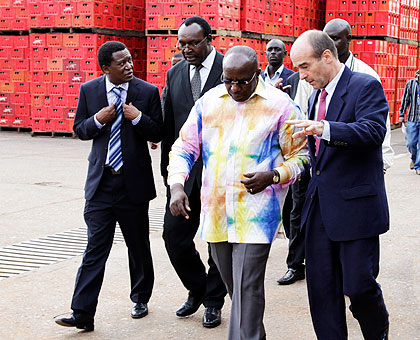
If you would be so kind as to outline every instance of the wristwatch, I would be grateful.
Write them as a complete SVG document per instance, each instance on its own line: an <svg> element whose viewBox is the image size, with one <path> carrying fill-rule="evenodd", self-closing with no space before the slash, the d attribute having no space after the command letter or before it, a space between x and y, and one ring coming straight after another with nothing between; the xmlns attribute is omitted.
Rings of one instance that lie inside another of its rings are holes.
<svg viewBox="0 0 420 340"><path fill-rule="evenodd" d="M280 175L277 170L272 170L273 176L272 181L273 179L273 184L279 184L280 180Z"/></svg>

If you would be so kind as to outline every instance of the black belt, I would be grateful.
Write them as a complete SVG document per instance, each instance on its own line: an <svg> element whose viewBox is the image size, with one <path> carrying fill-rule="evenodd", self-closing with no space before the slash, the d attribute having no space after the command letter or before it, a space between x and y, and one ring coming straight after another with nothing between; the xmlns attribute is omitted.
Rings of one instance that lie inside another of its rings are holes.
<svg viewBox="0 0 420 340"><path fill-rule="evenodd" d="M106 165L105 170L107 170L110 174L115 175L121 175L123 172L123 167L122 167L117 171L112 168L113 167L107 166Z"/></svg>

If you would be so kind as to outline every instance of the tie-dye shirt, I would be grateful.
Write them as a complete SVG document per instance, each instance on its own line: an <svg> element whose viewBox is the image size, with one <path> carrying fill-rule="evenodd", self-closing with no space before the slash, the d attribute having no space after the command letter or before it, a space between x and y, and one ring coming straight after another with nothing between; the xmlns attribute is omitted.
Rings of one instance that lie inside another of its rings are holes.
<svg viewBox="0 0 420 340"><path fill-rule="evenodd" d="M296 127L284 124L286 119L303 119L300 109L286 94L260 80L254 93L246 102L236 102L228 94L224 84L218 86L209 91L197 101L172 148L168 169L170 184L184 182L188 177L189 172L202 151L203 169L201 196L201 237L208 242L253 243L271 243L275 238L281 222L281 213L288 186L296 180L307 165L309 161L305 137L293 140L292 136ZM281 175L282 182L286 179L287 183L267 186L262 192L251 195L240 181L245 173L271 170L276 168Z"/></svg>

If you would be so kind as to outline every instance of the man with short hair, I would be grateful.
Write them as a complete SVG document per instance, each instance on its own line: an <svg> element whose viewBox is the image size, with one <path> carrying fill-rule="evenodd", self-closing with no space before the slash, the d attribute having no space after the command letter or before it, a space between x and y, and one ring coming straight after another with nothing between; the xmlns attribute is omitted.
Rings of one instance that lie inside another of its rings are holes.
<svg viewBox="0 0 420 340"><path fill-rule="evenodd" d="M409 108L406 120L406 131L405 138L407 147L411 155L410 169L414 169L416 174L420 176L420 99L419 78L420 68L415 74L415 78L408 81L405 87L401 103L399 118L400 123L404 122L404 116L407 108Z"/></svg>
<svg viewBox="0 0 420 340"><path fill-rule="evenodd" d="M210 247L208 247L209 256L208 260L209 268L207 272L194 243L194 238L199 227L200 215L200 197L202 164L201 157L193 168L185 185L185 189L194 211L187 220L182 217L172 215L169 208L171 195L168 187L166 212L164 218L163 235L166 249L172 264L183 284L189 292L187 301L175 312L178 317L184 317L194 314L203 303L205 307L203 319L203 326L209 328L218 326L221 322L221 312L224 302L224 298L227 292L215 263L212 258ZM179 132L196 100L209 90L220 83L223 55L217 52L212 45L211 29L207 21L200 17L190 17L183 22L178 31L178 47L183 55L184 59L171 68L167 73L166 96L164 103L164 125L166 134L161 144L161 172L165 185L167 185L167 167L169 163L169 153L173 143L177 139Z"/></svg>
<svg viewBox="0 0 420 340"><path fill-rule="evenodd" d="M272 39L267 45L265 54L269 64L268 65L265 70L261 72L261 76L265 82L274 86L280 79L280 78L284 81L291 75L295 72L285 67L283 63L284 59L287 55L286 45L279 39Z"/></svg>
<svg viewBox="0 0 420 340"><path fill-rule="evenodd" d="M345 295L350 298L352 315L357 319L365 340L388 340L389 320L380 285L375 281L379 271L379 235L389 230L389 214L385 187L381 146L386 132L386 119L389 107L381 84L372 76L352 71L339 61L336 48L330 37L324 32L314 30L303 33L292 46L291 57L294 66L298 68L301 78L311 84L315 90L309 100L309 120L285 122L302 129L294 135L295 139L307 135L312 167L312 175L302 213L302 223L306 230L306 274L311 317L318 340L344 340L348 339L345 310Z"/></svg>
<svg viewBox="0 0 420 340"><path fill-rule="evenodd" d="M174 144L170 155L169 180L171 193L170 210L177 217L189 219L191 214L197 214L197 207L192 204L184 190L184 183L201 152L204 166L201 199L201 237L210 244L213 257L219 269L232 301L228 339L266 340L263 318L265 305L264 292L264 282L265 270L271 244L276 237L281 221L281 211L287 186L296 180L307 164L306 137L292 141L293 127L283 123L287 119L298 119L302 117L299 109L286 94L260 80L256 51L246 46L235 46L227 52L223 62L223 84L208 92L196 102L180 132L180 136Z"/></svg>
<svg viewBox="0 0 420 340"><path fill-rule="evenodd" d="M142 318L148 314L148 302L151 296L154 280L154 275L149 236L149 222L148 215L149 201L156 197L151 161L147 141L159 142L163 136L162 115L158 88L133 76L133 61L130 53L125 45L116 41L110 41L103 44L98 50L98 62L105 75L81 85L79 99L74 124L74 131L81 140L92 140L92 148L89 157L89 166L85 189L86 202L84 212L88 235L88 243L78 272L71 307L74 313L69 317L55 319L59 325L93 331L94 327L94 316L104 275L105 265L112 246L116 222L118 222L128 249L131 289L130 297L134 304L131 313L131 318Z"/></svg>

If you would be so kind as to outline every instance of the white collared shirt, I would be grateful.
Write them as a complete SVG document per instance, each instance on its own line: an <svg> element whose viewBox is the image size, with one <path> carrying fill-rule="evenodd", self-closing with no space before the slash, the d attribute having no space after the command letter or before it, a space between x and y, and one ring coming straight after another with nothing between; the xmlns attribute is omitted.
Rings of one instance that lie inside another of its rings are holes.
<svg viewBox="0 0 420 340"><path fill-rule="evenodd" d="M266 83L274 86L276 83L280 78L280 76L284 69L284 65L283 63L275 73L271 79L268 72L268 65L267 67L264 71L265 75L265 79L264 80Z"/></svg>
<svg viewBox="0 0 420 340"><path fill-rule="evenodd" d="M119 85L112 84L106 75L105 80L106 90L108 105L111 105L116 103L118 98L117 95L111 90L115 87L120 87L118 88L122 89L121 94L121 99L124 104L126 102L129 85L128 81ZM97 119L97 112L94 116L94 120L96 125L99 129L102 129L105 125L106 124L101 124ZM140 110L140 113L138 117L131 121L133 125L136 125L140 120L142 116L142 112ZM109 165L109 145L108 147L107 156L106 158L105 165Z"/></svg>
<svg viewBox="0 0 420 340"><path fill-rule="evenodd" d="M327 93L326 100L326 114L327 116L328 108L337 85L343 73L345 68L345 64L342 64L340 69L336 76L334 77L332 81L331 80L325 88L325 89ZM324 122L324 127L323 132L321 138L330 141L330 126L327 120L322 120L323 124ZM317 119L320 101L319 98L318 98L315 109L315 120ZM318 97L321 95L319 93Z"/></svg>
<svg viewBox="0 0 420 340"><path fill-rule="evenodd" d="M216 56L216 51L214 47L212 45L212 49L211 51L207 57L201 64L203 67L199 70L201 82L201 91L202 91L206 82L208 78ZM196 65L190 65L190 81L191 81L194 75L196 69Z"/></svg>

